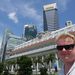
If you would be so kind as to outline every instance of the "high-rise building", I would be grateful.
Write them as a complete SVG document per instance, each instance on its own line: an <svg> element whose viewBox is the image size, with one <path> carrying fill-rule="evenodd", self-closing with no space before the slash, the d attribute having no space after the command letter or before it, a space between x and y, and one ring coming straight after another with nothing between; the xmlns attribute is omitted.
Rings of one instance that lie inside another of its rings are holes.
<svg viewBox="0 0 75 75"><path fill-rule="evenodd" d="M36 26L32 25L24 25L24 37L25 37L27 41L31 39L36 38L37 33L37 29Z"/></svg>
<svg viewBox="0 0 75 75"><path fill-rule="evenodd" d="M52 3L54 4L48 4L43 6L43 21L44 27L44 31L54 31L58 29L59 29L58 16L57 8L56 3Z"/></svg>

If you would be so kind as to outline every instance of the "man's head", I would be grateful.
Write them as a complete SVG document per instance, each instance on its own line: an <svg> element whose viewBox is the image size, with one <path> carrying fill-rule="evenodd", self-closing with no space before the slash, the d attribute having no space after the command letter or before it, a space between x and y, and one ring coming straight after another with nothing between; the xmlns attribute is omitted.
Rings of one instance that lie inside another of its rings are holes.
<svg viewBox="0 0 75 75"><path fill-rule="evenodd" d="M57 48L58 52L58 56L64 63L69 62L74 62L75 60L75 39L74 35L73 35L69 33L65 33L63 34L62 34L57 37L56 38Z"/></svg>

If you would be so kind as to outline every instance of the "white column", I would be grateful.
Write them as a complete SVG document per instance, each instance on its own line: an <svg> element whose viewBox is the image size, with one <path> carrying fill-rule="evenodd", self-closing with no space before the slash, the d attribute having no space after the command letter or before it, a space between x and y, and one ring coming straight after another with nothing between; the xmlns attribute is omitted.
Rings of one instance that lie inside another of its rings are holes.
<svg viewBox="0 0 75 75"><path fill-rule="evenodd" d="M14 66L12 64L11 68L11 72L14 72Z"/></svg>
<svg viewBox="0 0 75 75"><path fill-rule="evenodd" d="M57 69L59 69L59 65L58 58L57 54L55 54L56 59Z"/></svg>
<svg viewBox="0 0 75 75"><path fill-rule="evenodd" d="M38 67L39 65L38 61L37 63L37 71L39 71Z"/></svg>

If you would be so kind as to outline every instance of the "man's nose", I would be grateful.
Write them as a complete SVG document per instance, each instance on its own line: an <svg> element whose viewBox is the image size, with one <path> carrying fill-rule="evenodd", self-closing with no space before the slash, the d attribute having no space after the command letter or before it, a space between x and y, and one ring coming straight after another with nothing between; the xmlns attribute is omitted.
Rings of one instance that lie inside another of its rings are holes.
<svg viewBox="0 0 75 75"><path fill-rule="evenodd" d="M66 51L65 47L64 49L63 47L62 51Z"/></svg>

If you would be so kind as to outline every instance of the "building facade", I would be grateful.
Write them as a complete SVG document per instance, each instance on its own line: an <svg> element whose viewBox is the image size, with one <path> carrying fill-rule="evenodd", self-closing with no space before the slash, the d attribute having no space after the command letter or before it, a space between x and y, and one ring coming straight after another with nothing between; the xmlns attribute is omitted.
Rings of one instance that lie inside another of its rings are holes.
<svg viewBox="0 0 75 75"><path fill-rule="evenodd" d="M59 29L58 17L58 13L56 3L51 4L45 5L43 7L43 26L44 24L43 28L44 26L44 31L54 31L58 29Z"/></svg>
<svg viewBox="0 0 75 75"><path fill-rule="evenodd" d="M73 25L71 19L70 21L66 21L65 25L68 26Z"/></svg>
<svg viewBox="0 0 75 75"><path fill-rule="evenodd" d="M32 39L36 37L37 33L37 29L36 26L32 25L24 25L24 37L25 37L27 41Z"/></svg>

